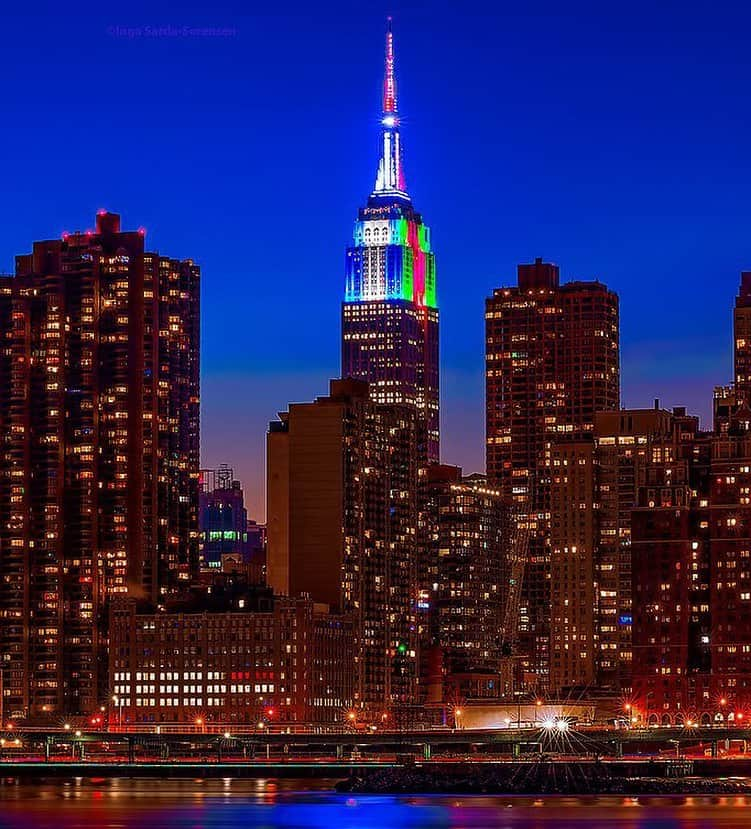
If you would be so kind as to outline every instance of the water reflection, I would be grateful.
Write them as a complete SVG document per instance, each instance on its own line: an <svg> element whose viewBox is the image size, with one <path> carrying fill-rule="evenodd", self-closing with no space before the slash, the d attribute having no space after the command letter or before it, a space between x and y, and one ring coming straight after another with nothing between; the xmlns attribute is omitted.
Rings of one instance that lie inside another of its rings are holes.
<svg viewBox="0 0 751 829"><path fill-rule="evenodd" d="M751 799L743 797L542 797L445 797L423 796L395 797L338 795L331 792L332 781L256 780L119 780L81 778L62 782L30 782L0 781L0 827L27 827L37 829L134 829L142 827L177 829L238 829L247 827L263 829L488 829L693 829L734 829L748 826L747 811Z"/></svg>

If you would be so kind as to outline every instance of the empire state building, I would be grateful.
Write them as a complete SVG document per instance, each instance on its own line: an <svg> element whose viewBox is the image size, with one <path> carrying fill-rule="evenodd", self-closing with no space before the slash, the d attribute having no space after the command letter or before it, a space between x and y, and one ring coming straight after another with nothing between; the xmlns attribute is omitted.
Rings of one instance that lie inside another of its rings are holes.
<svg viewBox="0 0 751 829"><path fill-rule="evenodd" d="M435 258L432 248L430 231L413 205L405 182L394 66L393 37L389 21L386 36L385 70L381 124L381 154L374 188L355 222L353 244L346 251L345 299L342 306L342 376L369 380L372 399L382 403L415 405L420 413L423 430L421 454L426 461L439 461L439 318L436 296Z"/></svg>

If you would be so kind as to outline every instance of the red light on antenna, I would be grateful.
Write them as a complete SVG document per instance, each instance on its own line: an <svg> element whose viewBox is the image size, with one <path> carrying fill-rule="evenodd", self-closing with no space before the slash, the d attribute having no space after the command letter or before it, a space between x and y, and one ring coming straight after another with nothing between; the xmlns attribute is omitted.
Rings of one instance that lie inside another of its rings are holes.
<svg viewBox="0 0 751 829"><path fill-rule="evenodd" d="M146 229L143 227L139 227L138 232L140 235L145 236L146 234Z"/></svg>

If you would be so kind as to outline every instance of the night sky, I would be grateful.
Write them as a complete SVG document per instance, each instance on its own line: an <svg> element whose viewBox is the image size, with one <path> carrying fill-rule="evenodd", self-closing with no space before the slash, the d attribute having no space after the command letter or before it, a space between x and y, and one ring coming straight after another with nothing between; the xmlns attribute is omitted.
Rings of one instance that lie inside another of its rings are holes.
<svg viewBox="0 0 751 829"><path fill-rule="evenodd" d="M563 278L599 278L621 295L623 403L630 406L686 405L709 423L712 386L731 380L731 309L741 269L751 267L751 92L750 9L742 3L416 2L237 4L214 2L170 4L26 4L30 12L4 10L2 37L0 271L13 270L13 257L38 239L92 226L98 207L122 213L125 228L147 227L149 248L200 262L203 275L203 463L232 463L245 485L253 515L262 516L266 422L289 403L322 394L339 369L339 319L345 250L358 209L373 186L377 160L384 17L393 13L407 181L413 201L433 230L441 311L443 459L474 471L483 469L483 299L493 288L514 281L516 264L539 256L560 264ZM182 34L183 27L225 27L226 35Z"/></svg>

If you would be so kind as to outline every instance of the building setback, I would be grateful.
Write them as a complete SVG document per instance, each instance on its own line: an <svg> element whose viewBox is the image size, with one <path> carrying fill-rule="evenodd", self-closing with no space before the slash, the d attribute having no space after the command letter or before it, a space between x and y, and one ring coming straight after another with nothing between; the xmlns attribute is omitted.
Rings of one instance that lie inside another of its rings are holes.
<svg viewBox="0 0 751 829"><path fill-rule="evenodd" d="M270 591L257 591L217 601L200 600L193 606L168 608L166 613L140 608L135 600L125 600L113 606L111 628L110 686L113 690L110 725L174 723L270 726L276 724L345 722L352 702L352 624L309 600L273 597Z"/></svg>
<svg viewBox="0 0 751 829"><path fill-rule="evenodd" d="M414 701L417 689L417 636L416 623L418 424L415 406L380 405L371 399L367 383L354 380L332 380L330 394L311 403L291 405L270 427L267 445L267 478L268 583L278 593L294 597L305 595L353 618L355 650L352 666L357 704L375 709Z"/></svg>
<svg viewBox="0 0 751 829"><path fill-rule="evenodd" d="M395 78L393 40L389 23L386 42L386 61L383 97L381 153L375 187L355 222L353 245L347 248L345 298L342 307L342 376L368 380L374 400L382 403L415 405L420 413L420 453L423 460L439 461L439 324L436 291L435 257L432 248L430 231L414 208L405 184Z"/></svg>
<svg viewBox="0 0 751 829"><path fill-rule="evenodd" d="M0 278L0 424L4 449L0 455L0 639L5 710L11 716L88 714L106 697L106 605L109 598L127 593L157 602L193 576L197 566L197 495L199 456L199 269L191 260L174 260L144 249L144 232L121 232L119 215L99 212L94 232L64 234L62 239L34 243L32 254L17 256L15 276Z"/></svg>
<svg viewBox="0 0 751 829"><path fill-rule="evenodd" d="M595 412L619 408L619 337L617 296L600 282L571 282L560 285L558 267L538 259L532 264L518 266L518 285L497 289L486 301L486 445L488 479L506 498L522 506L530 516L531 536L519 624L521 658L527 684L544 691L549 685L551 612L551 552L550 543L552 444L567 441L591 440Z"/></svg>

